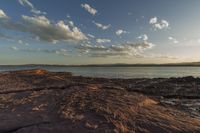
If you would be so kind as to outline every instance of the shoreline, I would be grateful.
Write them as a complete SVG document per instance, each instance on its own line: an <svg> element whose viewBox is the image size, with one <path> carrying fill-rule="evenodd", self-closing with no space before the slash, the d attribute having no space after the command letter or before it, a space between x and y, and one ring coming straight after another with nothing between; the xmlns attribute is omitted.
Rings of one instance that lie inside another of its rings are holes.
<svg viewBox="0 0 200 133"><path fill-rule="evenodd" d="M194 73L195 70L199 73L200 71L200 67L193 67L195 68L199 68L194 70L192 69L188 69L185 74L181 74L181 73L185 73L182 71L184 70L178 71L179 74L175 74L170 70L172 69L166 71L170 74L168 75L167 76L165 71L165 73L162 73L163 69L156 71L157 70L153 70L152 74L151 71L152 70L147 69L143 70L147 72L147 74L140 72L138 73L133 70L133 72L130 70L123 72L115 73L117 72L116 70L112 71L111 69L111 71L107 73L102 70L107 67L103 67L103 69L96 69L99 67L91 67L90 71L87 70L89 69L83 69L87 67L79 67L82 69L78 69L78 67L69 67L73 69L61 68L54 68L54 66L51 67L53 68L43 67L36 67L24 68L24 65L23 68L13 68L9 70L8 68L4 69L4 70L0 68L0 73L6 73L18 71L29 70L33 70L37 69L46 70L50 72L63 72L70 73L74 76L84 77L87 78L91 77L92 78L96 78L115 79L124 79L128 80L141 79L162 79L181 78L188 78L186 77L200 78L200 76L199 74L195 74ZM148 73L149 72L151 73L149 76ZM129 75L128 73L130 72L131 74ZM138 70L142 71L140 69ZM186 67L189 68L191 67ZM156 74L159 73L161 74ZM102 68L101 66L100 68ZM142 67L138 67L140 68ZM93 68L95 69L92 69ZM120 72L120 69L119 70ZM192 72L189 72L190 71ZM160 75L162 76L159 76Z"/></svg>
<svg viewBox="0 0 200 133"><path fill-rule="evenodd" d="M78 132L76 131L91 132L142 132L146 131L151 132L198 132L200 128L200 78L189 77L175 78L156 78L150 79L146 78L130 79L113 79L76 76L69 72L51 72L40 69L35 69L33 70L26 70L6 72L0 73L0 132L4 133L11 131L17 131L17 133L25 132L34 129L41 132L49 131L50 132L59 132L63 133L68 132Z"/></svg>

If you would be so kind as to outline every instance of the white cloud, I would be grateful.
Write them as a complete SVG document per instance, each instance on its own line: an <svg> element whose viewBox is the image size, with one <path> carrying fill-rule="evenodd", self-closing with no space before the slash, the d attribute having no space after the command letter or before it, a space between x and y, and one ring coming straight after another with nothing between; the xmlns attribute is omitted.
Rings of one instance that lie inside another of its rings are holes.
<svg viewBox="0 0 200 133"><path fill-rule="evenodd" d="M109 39L96 39L96 42L100 44L105 43L110 43L112 41Z"/></svg>
<svg viewBox="0 0 200 133"><path fill-rule="evenodd" d="M137 38L139 39L143 39L141 40L146 41L148 40L148 36L145 34L141 35Z"/></svg>
<svg viewBox="0 0 200 133"><path fill-rule="evenodd" d="M17 51L19 49L15 46L12 46L11 49Z"/></svg>
<svg viewBox="0 0 200 133"><path fill-rule="evenodd" d="M159 21L157 17L152 17L154 18L150 18L149 23L150 24L153 26L154 30L158 30L159 28L159 30L164 29L168 29L170 24L169 23L168 21L164 20L163 19Z"/></svg>
<svg viewBox="0 0 200 133"><path fill-rule="evenodd" d="M151 17L149 23L152 24L156 24L158 20L157 17L153 17L152 19Z"/></svg>
<svg viewBox="0 0 200 133"><path fill-rule="evenodd" d="M128 33L127 31L120 29L116 31L116 35L120 36L120 35Z"/></svg>
<svg viewBox="0 0 200 133"><path fill-rule="evenodd" d="M12 30L30 33L30 34L35 36L36 37L40 40L54 43L56 42L63 41L67 41L71 40L74 41L78 41L87 40L87 38L84 33L80 32L82 31L76 27L71 23L71 25L69 25L65 24L63 20L61 20L56 23L53 22L44 16L35 16L31 17L23 15L21 21L16 23L11 21L10 21L3 23L4 28L7 28Z"/></svg>
<svg viewBox="0 0 200 133"><path fill-rule="evenodd" d="M110 23L109 25L105 25L98 23L94 21L92 22L99 28L103 30L106 30L111 27Z"/></svg>
<svg viewBox="0 0 200 133"><path fill-rule="evenodd" d="M4 11L0 9L0 20L1 18L5 19L9 18L5 13Z"/></svg>
<svg viewBox="0 0 200 133"><path fill-rule="evenodd" d="M18 40L19 45L20 44L23 44L23 41L22 40Z"/></svg>
<svg viewBox="0 0 200 133"><path fill-rule="evenodd" d="M26 6L30 8L30 10L32 13L40 15L41 14L46 14L46 12L43 12L34 7L34 5L28 0L18 0L19 2L22 6Z"/></svg>
<svg viewBox="0 0 200 133"><path fill-rule="evenodd" d="M128 43L116 45L107 46L101 45L95 45L87 44L83 45L83 44L77 47L80 53L85 54L92 57L142 57L143 50L144 51L148 49L151 49L154 45L154 44L146 42L141 42L143 43Z"/></svg>
<svg viewBox="0 0 200 133"><path fill-rule="evenodd" d="M74 25L73 21L69 21L69 25L73 27L74 27Z"/></svg>
<svg viewBox="0 0 200 133"><path fill-rule="evenodd" d="M94 51L101 51L108 50L108 48L102 45L97 45L85 44L81 44L81 45L77 47L77 48L83 52L84 50L84 52L87 51L91 51L89 50Z"/></svg>
<svg viewBox="0 0 200 133"><path fill-rule="evenodd" d="M70 19L72 17L68 14L67 13L67 18Z"/></svg>
<svg viewBox="0 0 200 133"><path fill-rule="evenodd" d="M95 36L91 34L88 34L88 37L93 38L95 38Z"/></svg>
<svg viewBox="0 0 200 133"><path fill-rule="evenodd" d="M11 49L17 51L23 52L34 53L38 53L38 52L42 53L55 54L64 56L68 56L68 51L65 49L58 49L54 50L44 49L36 48L38 49L28 48L19 48L15 46L12 46Z"/></svg>
<svg viewBox="0 0 200 133"><path fill-rule="evenodd" d="M98 12L97 10L93 8L88 4L81 4L82 9L83 8L91 14L94 15Z"/></svg>
<svg viewBox="0 0 200 133"><path fill-rule="evenodd" d="M59 21L55 24L51 23L45 16L36 16L34 17L22 16L22 18L24 22L26 25L24 28L29 32L37 36L42 40L52 42L61 40L65 41L66 40L77 40L75 41L85 40L86 38L86 36L76 27L72 27L70 30L70 27L64 23L65 22L61 20Z"/></svg>
<svg viewBox="0 0 200 133"><path fill-rule="evenodd" d="M161 20L161 22L159 23L157 23L153 26L157 29L161 29L168 28L169 27L169 23L165 20Z"/></svg>
<svg viewBox="0 0 200 133"><path fill-rule="evenodd" d="M28 43L27 43L22 40L18 40L18 43L23 45L28 46L30 44Z"/></svg>
<svg viewBox="0 0 200 133"><path fill-rule="evenodd" d="M157 58L166 59L170 59L174 60L175 59L180 59L176 56L173 56L168 54L150 54L143 56L146 58Z"/></svg>
<svg viewBox="0 0 200 133"><path fill-rule="evenodd" d="M180 42L176 39L172 37L169 37L167 38L175 44L179 43Z"/></svg>

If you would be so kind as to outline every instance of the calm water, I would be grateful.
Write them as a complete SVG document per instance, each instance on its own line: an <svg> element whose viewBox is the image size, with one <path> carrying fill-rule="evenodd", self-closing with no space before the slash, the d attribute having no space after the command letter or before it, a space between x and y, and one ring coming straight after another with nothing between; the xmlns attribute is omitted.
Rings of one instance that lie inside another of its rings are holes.
<svg viewBox="0 0 200 133"><path fill-rule="evenodd" d="M51 71L56 71L54 72L62 71L71 72L75 75L80 75L85 76L96 77L115 78L156 78L163 77L161 78L175 77L192 76L196 77L200 77L200 67L76 67L50 66L0 66L0 71L9 71L18 70L29 69L42 68Z"/></svg>

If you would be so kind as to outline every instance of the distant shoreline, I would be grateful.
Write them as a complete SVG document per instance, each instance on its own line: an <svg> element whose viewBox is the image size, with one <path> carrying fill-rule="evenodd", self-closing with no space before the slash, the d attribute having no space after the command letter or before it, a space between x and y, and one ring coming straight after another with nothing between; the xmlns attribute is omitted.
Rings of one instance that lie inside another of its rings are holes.
<svg viewBox="0 0 200 133"><path fill-rule="evenodd" d="M41 67L45 66L50 67L200 67L200 63L198 64L101 64L103 65L99 64L83 65L52 65L48 64L50 65L46 64L32 64L16 65L0 65L0 67L16 67L14 66L21 67L25 66L32 67L36 67L34 66L38 67L41 66Z"/></svg>

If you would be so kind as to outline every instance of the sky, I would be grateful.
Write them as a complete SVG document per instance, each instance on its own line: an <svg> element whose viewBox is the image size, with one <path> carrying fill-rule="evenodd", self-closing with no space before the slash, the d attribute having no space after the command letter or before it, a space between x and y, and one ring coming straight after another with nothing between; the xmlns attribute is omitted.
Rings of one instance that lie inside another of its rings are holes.
<svg viewBox="0 0 200 133"><path fill-rule="evenodd" d="M0 0L0 65L31 64L49 64L70 65L93 64L103 64L126 63L130 64L139 63L164 63L193 62L200 61L200 0L168 0L164 1L158 0Z"/></svg>

